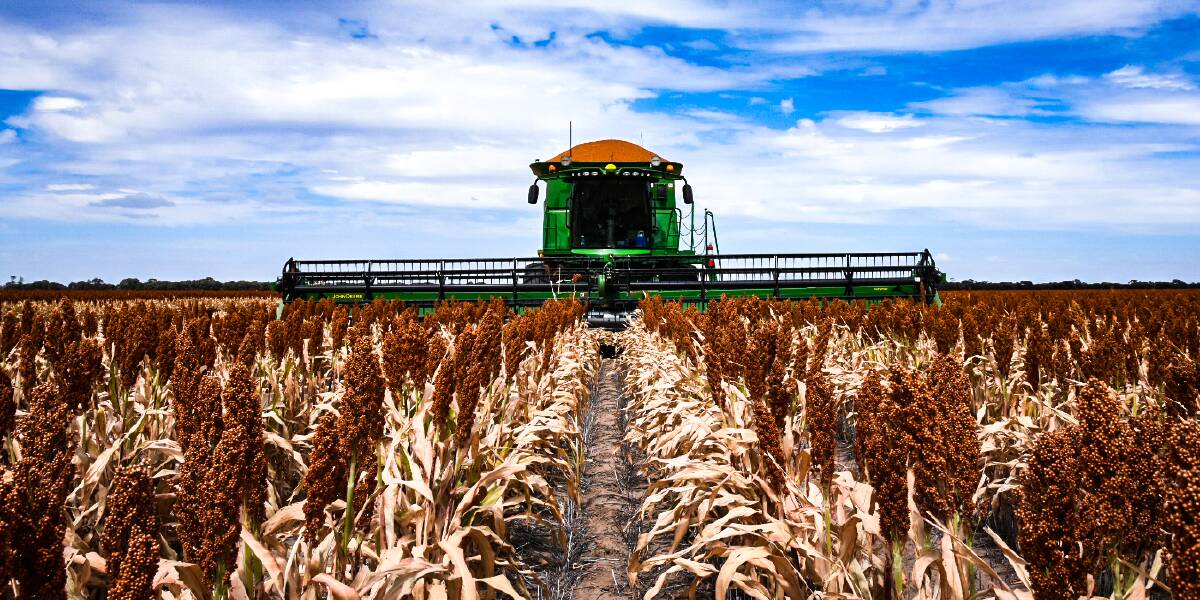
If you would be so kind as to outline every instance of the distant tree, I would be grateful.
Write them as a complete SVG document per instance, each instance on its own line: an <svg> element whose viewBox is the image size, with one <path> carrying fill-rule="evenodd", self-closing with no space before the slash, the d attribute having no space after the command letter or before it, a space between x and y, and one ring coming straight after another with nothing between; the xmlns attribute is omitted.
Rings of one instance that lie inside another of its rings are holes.
<svg viewBox="0 0 1200 600"><path fill-rule="evenodd" d="M73 282L66 287L73 290L87 290L91 291L115 289L116 286L106 283L100 278L94 278L89 280Z"/></svg>

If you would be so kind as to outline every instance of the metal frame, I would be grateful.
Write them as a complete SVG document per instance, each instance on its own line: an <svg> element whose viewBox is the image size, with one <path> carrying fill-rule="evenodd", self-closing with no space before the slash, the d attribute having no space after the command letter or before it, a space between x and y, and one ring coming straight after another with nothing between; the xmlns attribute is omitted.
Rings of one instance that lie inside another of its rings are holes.
<svg viewBox="0 0 1200 600"><path fill-rule="evenodd" d="M582 295L590 302L627 305L655 292L673 292L674 299L702 305L726 292L761 289L766 297L781 298L786 290L813 288L841 288L842 294L821 294L819 298L857 300L856 287L894 288L869 295L870 300L888 297L915 297L932 304L941 277L930 251L906 253L756 254L679 256L541 257L519 258L355 260L286 261L279 285L286 301L313 296L331 297L340 294L362 295L352 301L370 301L376 294L393 293L436 294L436 299L428 298L413 302L431 304L456 293L491 294L519 306L539 305L545 298L523 298L521 294Z"/></svg>

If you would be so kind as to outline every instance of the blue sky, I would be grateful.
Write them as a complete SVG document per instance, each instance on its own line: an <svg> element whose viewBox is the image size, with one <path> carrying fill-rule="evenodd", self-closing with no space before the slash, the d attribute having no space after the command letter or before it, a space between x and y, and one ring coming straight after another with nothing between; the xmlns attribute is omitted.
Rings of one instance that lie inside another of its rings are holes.
<svg viewBox="0 0 1200 600"><path fill-rule="evenodd" d="M1200 280L1200 3L1144 0L809 2L630 3L575 0L452 3L344 2L83 3L58 1L0 3L0 275L65 281L95 277L273 279L286 258L525 256L539 248L541 207L524 203L529 161L564 150L568 120L574 122L576 141L624 137L685 165L699 203L717 212L723 252L901 251L930 248L953 279Z"/></svg>

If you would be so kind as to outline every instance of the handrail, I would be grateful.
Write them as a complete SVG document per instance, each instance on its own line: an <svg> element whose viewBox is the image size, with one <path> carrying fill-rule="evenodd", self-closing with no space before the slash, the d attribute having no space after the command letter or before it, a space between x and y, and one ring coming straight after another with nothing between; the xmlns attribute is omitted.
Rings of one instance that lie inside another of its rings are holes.
<svg viewBox="0 0 1200 600"><path fill-rule="evenodd" d="M857 286L916 286L923 301L936 301L940 277L933 255L927 249L920 252L863 253L722 254L661 256L650 255L597 257L582 256L519 258L356 260L285 261L280 278L280 290L288 301L302 294L361 292L360 298L368 301L380 293L402 291L436 292L439 301L456 292L496 293L517 304L534 299L520 298L523 292L544 291L554 283L544 281L539 271L549 265L564 276L583 275L582 290L598 295L595 280L601 271L608 268L607 289L620 291L665 289L696 293L682 296L706 301L715 290L762 289L764 295L780 298L784 290L818 287L845 288L839 297L853 298ZM706 223L711 227L715 243L715 223Z"/></svg>

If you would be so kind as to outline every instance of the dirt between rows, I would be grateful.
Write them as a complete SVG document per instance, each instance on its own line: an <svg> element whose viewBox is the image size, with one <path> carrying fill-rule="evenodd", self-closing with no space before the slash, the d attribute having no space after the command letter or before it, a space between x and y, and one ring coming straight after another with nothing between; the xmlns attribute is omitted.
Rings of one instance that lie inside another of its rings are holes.
<svg viewBox="0 0 1200 600"><path fill-rule="evenodd" d="M635 507L639 499L623 480L624 421L621 417L623 407L620 401L623 386L621 365L617 359L603 359L592 401L596 415L588 442L587 461L584 473L583 500L584 527L589 545L578 564L585 571L571 598L582 600L629 598L625 572L630 552L624 533L628 523L631 503Z"/></svg>

